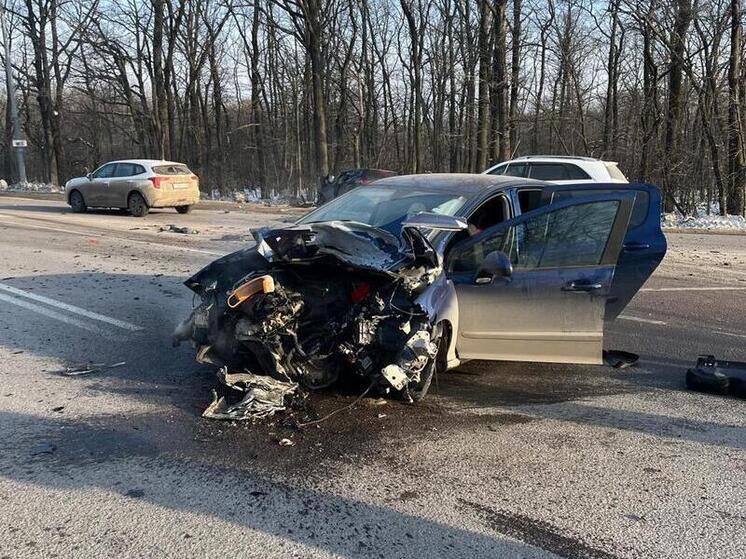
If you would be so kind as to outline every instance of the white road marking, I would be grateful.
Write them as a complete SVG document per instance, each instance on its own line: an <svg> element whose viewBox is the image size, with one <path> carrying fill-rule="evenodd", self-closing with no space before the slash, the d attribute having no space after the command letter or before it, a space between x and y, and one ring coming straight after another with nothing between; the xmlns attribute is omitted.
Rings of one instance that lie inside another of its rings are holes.
<svg viewBox="0 0 746 559"><path fill-rule="evenodd" d="M618 316L619 319L656 325L668 325L667 322L662 321L631 316L625 315ZM726 336L746 339L746 334L731 332L726 331L718 329L711 330L707 330L708 333L713 334Z"/></svg>
<svg viewBox="0 0 746 559"><path fill-rule="evenodd" d="M715 330L711 333L722 335L733 337L744 338L746 339L746 335L737 333L730 332L719 330Z"/></svg>
<svg viewBox="0 0 746 559"><path fill-rule="evenodd" d="M646 292L675 292L698 291L746 291L746 286L742 287L730 286L714 286L710 287L674 287L652 288L643 288L639 291Z"/></svg>
<svg viewBox="0 0 746 559"><path fill-rule="evenodd" d="M67 316L47 308L13 297L0 293L0 300L32 311L37 313L73 326L95 333L102 333L101 328Z"/></svg>
<svg viewBox="0 0 746 559"><path fill-rule="evenodd" d="M99 233L78 231L56 227L42 226L34 224L22 223L18 224L11 224L35 229L52 231L86 237L94 237L108 239L115 239L123 241L147 244L149 247L160 247L215 256L225 256L226 253L206 250L189 247L159 243L144 240ZM9 217L13 219L25 219L30 220L34 218L27 218L5 214L0 214L0 217Z"/></svg>
<svg viewBox="0 0 746 559"><path fill-rule="evenodd" d="M1 283L0 284L0 289L9 293L44 303L87 318L110 324L119 328L134 332L143 330L143 328L125 321L120 320L90 311L82 308L29 292Z"/></svg>
<svg viewBox="0 0 746 559"><path fill-rule="evenodd" d="M621 315L617 317L620 319L637 322L658 325L666 325L667 323L663 321L643 318L625 315Z"/></svg>

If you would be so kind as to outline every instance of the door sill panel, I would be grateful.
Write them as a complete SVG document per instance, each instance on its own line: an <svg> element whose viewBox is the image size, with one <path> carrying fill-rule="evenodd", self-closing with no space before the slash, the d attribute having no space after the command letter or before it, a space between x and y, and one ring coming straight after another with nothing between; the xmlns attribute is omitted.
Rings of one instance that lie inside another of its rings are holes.
<svg viewBox="0 0 746 559"><path fill-rule="evenodd" d="M480 332L461 332L462 338L478 340L480 339L489 340L522 341L526 341L567 342L591 342L601 344L603 337L603 332Z"/></svg>
<svg viewBox="0 0 746 559"><path fill-rule="evenodd" d="M602 364L602 340L600 336L591 340L585 341L563 339L545 340L526 340L500 339L492 338L488 340L480 341L461 339L457 349L460 359L471 359L549 363Z"/></svg>

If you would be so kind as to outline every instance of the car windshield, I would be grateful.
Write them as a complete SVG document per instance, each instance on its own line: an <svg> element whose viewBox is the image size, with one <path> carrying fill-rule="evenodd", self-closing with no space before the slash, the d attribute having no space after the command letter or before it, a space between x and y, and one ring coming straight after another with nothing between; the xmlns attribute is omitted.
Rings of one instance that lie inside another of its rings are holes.
<svg viewBox="0 0 746 559"><path fill-rule="evenodd" d="M457 193L380 186L376 187L361 187L333 200L307 215L298 222L304 224L337 220L358 222L377 227L398 235L401 231L401 225L407 218L423 212L431 212L444 215L455 215L468 199L464 196Z"/></svg>

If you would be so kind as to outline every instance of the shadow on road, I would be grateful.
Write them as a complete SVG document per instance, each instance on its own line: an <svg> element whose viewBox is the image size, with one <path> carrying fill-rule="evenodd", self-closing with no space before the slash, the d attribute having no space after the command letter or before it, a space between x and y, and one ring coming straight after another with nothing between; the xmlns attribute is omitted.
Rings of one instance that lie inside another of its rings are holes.
<svg viewBox="0 0 746 559"><path fill-rule="evenodd" d="M96 489L114 494L116 499L135 499L173 511L202 515L285 540L303 544L338 556L351 557L393 556L404 557L421 557L424 551L464 557L536 556L536 548L425 518L410 513L333 494L311 482L300 485L272 480L272 470L265 476L237 467L220 467L181 457L175 453L165 453L145 435L117 422L97 425L75 421L51 420L20 414L0 413L3 427L17 435L12 449L3 439L0 474L8 480L60 491ZM50 453L34 455L34 449L41 443L55 445ZM392 498L407 488L393 485ZM316 473L319 480L324 478L324 471ZM295 449L278 449L278 452L291 452Z"/></svg>
<svg viewBox="0 0 746 559"><path fill-rule="evenodd" d="M215 385L214 368L196 365L191 347L171 348L173 327L190 312L192 294L182 285L183 277L156 273L146 275L93 272L76 274L45 275L11 278L2 283L33 293L137 325L142 331L129 332L31 300L25 301L95 325L98 330L90 332L10 304L0 307L0 344L12 351L59 360L64 365L126 362L125 366L80 378L55 378L54 382L77 382L87 394L99 394L104 398L121 398L151 404L209 438L227 424L206 422L197 418L209 401L210 388ZM677 421L670 418L631 411L617 412L583 406L565 410L551 406L591 397L641 392L671 387L672 377L659 377L643 368L620 371L602 367L520 363L495 363L475 361L439 377L433 387L433 396L422 405L411 406L396 402L386 403L385 422L379 418L380 410L366 403L337 416L318 432L338 434L338 447L353 452L375 452L377 443L384 438L397 447L437 429L470 429L478 432L489 424L511 423L546 418L572 421L668 437L664 423ZM674 429L676 437L697 442L733 446L730 428L695 417ZM274 444L276 436L269 434L274 427L269 426L247 436L243 427L227 427L226 457L236 448L251 450L253 444ZM332 390L313 395L310 401L320 416L350 403L356 395ZM504 412L530 405L530 414L511 418ZM283 436L295 432L279 418L277 429ZM309 445L322 441L323 437L307 437ZM471 409L480 409L480 414L459 413Z"/></svg>

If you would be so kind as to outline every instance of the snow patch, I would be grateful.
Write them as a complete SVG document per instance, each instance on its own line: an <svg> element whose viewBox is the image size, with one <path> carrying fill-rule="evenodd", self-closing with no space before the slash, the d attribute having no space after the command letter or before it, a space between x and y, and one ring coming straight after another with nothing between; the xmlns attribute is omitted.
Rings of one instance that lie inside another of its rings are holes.
<svg viewBox="0 0 746 559"><path fill-rule="evenodd" d="M668 213L663 216L661 225L665 229L679 228L713 230L734 231L746 231L746 220L743 216L731 215L719 216L721 215L703 215L698 217L688 216L683 216L673 213Z"/></svg>
<svg viewBox="0 0 746 559"><path fill-rule="evenodd" d="M223 191L214 187L210 193L201 192L201 198L204 200L223 201L227 202L263 204L269 206L288 206L308 207L314 204L316 199L316 195L315 191L307 190L302 191L298 196L290 196L285 193L281 193L274 191L267 192L263 198L262 193L258 188L247 187L230 191Z"/></svg>
<svg viewBox="0 0 746 559"><path fill-rule="evenodd" d="M29 182L23 184L19 183L9 185L4 179L0 179L0 191L11 192L32 192L55 193L60 193L64 192L64 188L49 183Z"/></svg>

